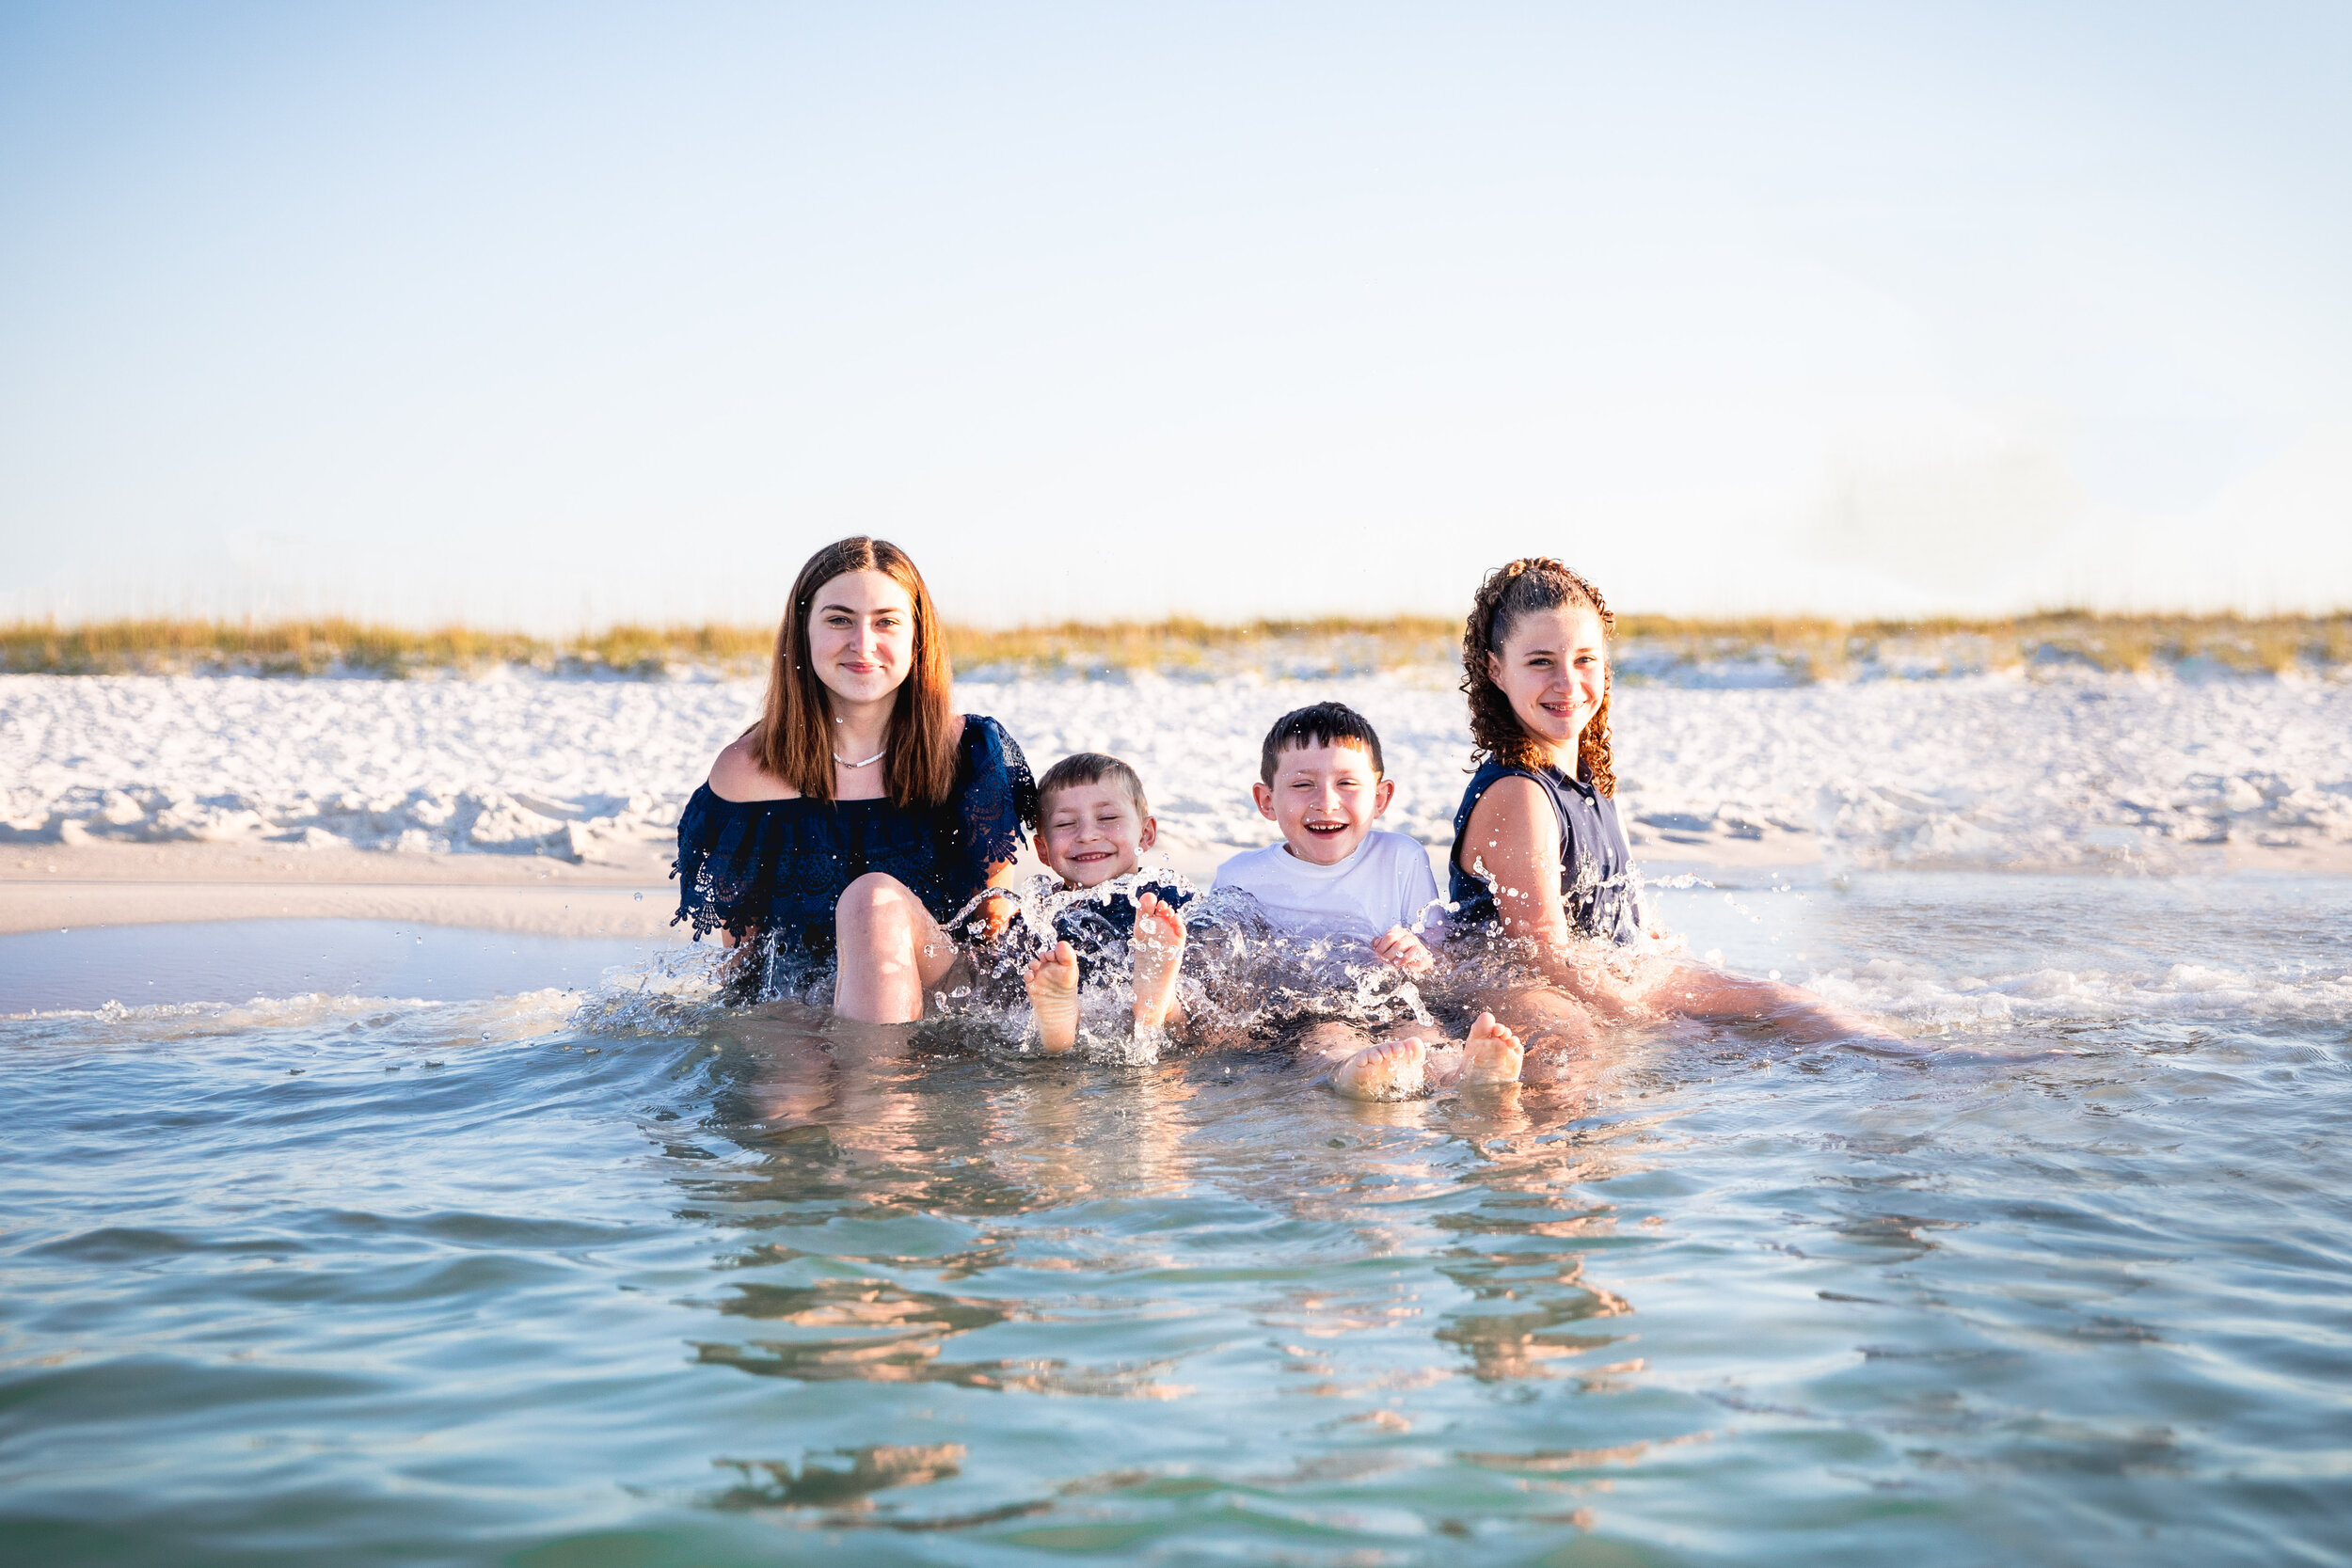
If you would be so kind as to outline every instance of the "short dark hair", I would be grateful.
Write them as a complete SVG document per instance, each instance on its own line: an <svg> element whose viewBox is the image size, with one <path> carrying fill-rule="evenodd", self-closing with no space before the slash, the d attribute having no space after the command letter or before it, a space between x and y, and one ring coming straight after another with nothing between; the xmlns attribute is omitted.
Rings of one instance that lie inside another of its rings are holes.
<svg viewBox="0 0 2352 1568"><path fill-rule="evenodd" d="M1108 782L1122 792L1136 808L1139 818L1152 816L1143 784L1136 770L1122 760L1104 753L1084 752L1068 755L1051 767L1037 783L1039 821L1041 826L1053 795L1063 789Z"/></svg>
<svg viewBox="0 0 2352 1568"><path fill-rule="evenodd" d="M1266 736L1262 752L1261 782L1271 786L1281 752L1291 747L1326 746L1351 743L1367 750L1378 776L1386 775L1378 736L1369 721L1345 704L1326 701L1292 711L1278 720Z"/></svg>

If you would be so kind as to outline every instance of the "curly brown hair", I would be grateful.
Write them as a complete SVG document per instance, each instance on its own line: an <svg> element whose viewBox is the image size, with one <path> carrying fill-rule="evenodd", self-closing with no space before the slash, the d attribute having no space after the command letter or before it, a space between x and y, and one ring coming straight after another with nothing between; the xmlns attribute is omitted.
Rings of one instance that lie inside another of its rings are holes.
<svg viewBox="0 0 2352 1568"><path fill-rule="evenodd" d="M1535 768L1550 762L1548 749L1526 730L1505 696L1489 675L1489 657L1498 658L1514 625L1527 613L1570 606L1590 608L1599 619L1605 640L1613 631L1613 617L1598 589L1554 558L1534 557L1518 559L1488 574L1481 585L1465 625L1462 689L1469 698L1474 765L1488 756L1511 766ZM1579 736L1579 772L1600 795L1613 795L1614 780L1609 721L1614 673L1606 671L1601 703Z"/></svg>

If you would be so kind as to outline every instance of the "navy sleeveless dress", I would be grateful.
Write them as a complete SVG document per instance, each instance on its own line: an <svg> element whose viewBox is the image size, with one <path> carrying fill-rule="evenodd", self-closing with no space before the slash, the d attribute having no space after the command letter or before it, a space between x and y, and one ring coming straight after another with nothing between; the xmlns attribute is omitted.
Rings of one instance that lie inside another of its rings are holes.
<svg viewBox="0 0 2352 1568"><path fill-rule="evenodd" d="M1476 804L1493 784L1505 777L1528 778L1542 787L1553 809L1560 832L1561 894L1572 935L1630 944L1642 939L1642 914L1633 880L1630 848L1611 798L1554 768L1526 768L1488 758L1469 783L1454 823L1458 857ZM1450 881L1451 920L1461 928L1500 922L1493 893L1485 880L1454 862Z"/></svg>
<svg viewBox="0 0 2352 1568"><path fill-rule="evenodd" d="M1018 743L991 717L965 715L950 798L937 808L894 806L886 798L829 802L807 799L739 802L721 799L705 783L690 800L680 818L675 875L682 880L680 909L671 924L691 921L696 940L721 927L754 943L756 956L735 989L759 996L803 993L830 968L835 953L835 905L851 881L870 872L887 873L914 892L935 919L946 922L981 892L992 867L1015 858L1036 811L1036 788Z"/></svg>

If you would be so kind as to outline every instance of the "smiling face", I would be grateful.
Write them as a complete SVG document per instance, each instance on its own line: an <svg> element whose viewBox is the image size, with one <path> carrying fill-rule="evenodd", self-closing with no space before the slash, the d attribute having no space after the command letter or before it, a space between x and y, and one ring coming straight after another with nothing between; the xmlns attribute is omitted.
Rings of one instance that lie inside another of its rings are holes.
<svg viewBox="0 0 2352 1568"><path fill-rule="evenodd" d="M840 575L822 584L812 598L808 625L811 663L818 679L837 698L851 704L869 704L889 698L906 679L914 659L915 617L910 592L883 572L859 569Z"/></svg>
<svg viewBox="0 0 2352 1568"><path fill-rule="evenodd" d="M1355 743L1287 747L1278 757L1272 783L1253 784L1253 795L1262 815L1278 823L1290 854L1311 863L1330 866L1343 861L1361 846L1375 820L1389 807L1394 784L1380 777L1368 751Z"/></svg>
<svg viewBox="0 0 2352 1568"><path fill-rule="evenodd" d="M1040 858L1071 887L1091 887L1139 869L1141 853L1151 848L1156 840L1156 820L1140 813L1123 789L1106 781L1058 787L1043 801L1037 842Z"/></svg>
<svg viewBox="0 0 2352 1568"><path fill-rule="evenodd" d="M1603 630L1598 615L1587 606L1566 605L1525 612L1513 622L1498 652L1488 655L1488 676L1505 697L1528 736L1551 749L1555 765L1574 773L1579 737L1598 710L1607 690L1607 659Z"/></svg>

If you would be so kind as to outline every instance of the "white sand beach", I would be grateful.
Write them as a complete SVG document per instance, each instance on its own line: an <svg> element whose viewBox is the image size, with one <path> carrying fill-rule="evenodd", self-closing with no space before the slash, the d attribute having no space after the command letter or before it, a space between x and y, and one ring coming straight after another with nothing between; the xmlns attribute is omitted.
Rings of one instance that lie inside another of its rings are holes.
<svg viewBox="0 0 2352 1568"><path fill-rule="evenodd" d="M486 678L410 680L0 676L0 932L170 921L299 916L391 919L546 934L674 936L670 848L677 814L714 754L756 711L757 682L567 680L502 673ZM1978 677L1755 690L1629 685L1613 701L1621 809L1645 863L1658 870L1772 865L2177 872L2242 868L2352 872L2352 687L2339 681ZM1398 795L1389 821L1443 853L1468 751L1460 697L1442 670L1332 678L964 682L960 705L1002 719L1040 769L1072 750L1109 750L1135 762L1150 785L1170 863L1203 879L1225 854L1272 838L1247 796L1264 727L1286 709L1328 696L1354 704L1379 727Z"/></svg>

